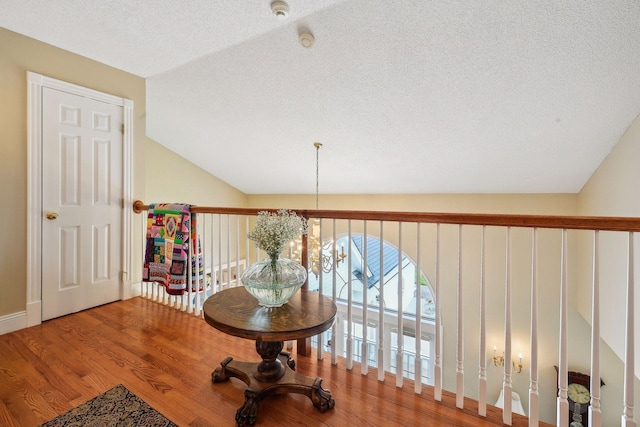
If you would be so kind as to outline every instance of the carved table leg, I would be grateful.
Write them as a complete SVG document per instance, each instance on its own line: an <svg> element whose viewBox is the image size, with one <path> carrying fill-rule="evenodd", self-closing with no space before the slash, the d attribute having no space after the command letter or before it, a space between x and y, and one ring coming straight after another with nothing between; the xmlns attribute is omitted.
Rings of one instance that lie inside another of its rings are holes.
<svg viewBox="0 0 640 427"><path fill-rule="evenodd" d="M258 406L260 400L256 392L249 389L244 392L245 397L245 401L242 407L239 408L236 413L235 419L237 423L238 427L253 426L256 422L257 418Z"/></svg>
<svg viewBox="0 0 640 427"><path fill-rule="evenodd" d="M233 359L232 357L227 357L221 362L221 366L215 369L212 373L212 381L215 383L228 381L230 377L227 372L226 367Z"/></svg>
<svg viewBox="0 0 640 427"><path fill-rule="evenodd" d="M286 363L292 371L295 371L296 364L294 359L292 357L291 359L290 353L286 351L283 351L279 353L281 356L285 356L287 359Z"/></svg>
<svg viewBox="0 0 640 427"><path fill-rule="evenodd" d="M312 392L310 397L314 406L321 412L323 413L335 406L335 402L328 390L322 388L322 378L316 378L312 386Z"/></svg>

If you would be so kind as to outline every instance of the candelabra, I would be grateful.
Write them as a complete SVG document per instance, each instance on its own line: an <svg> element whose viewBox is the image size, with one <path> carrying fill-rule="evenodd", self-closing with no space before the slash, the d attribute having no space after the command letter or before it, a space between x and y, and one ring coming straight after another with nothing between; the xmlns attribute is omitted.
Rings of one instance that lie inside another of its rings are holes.
<svg viewBox="0 0 640 427"><path fill-rule="evenodd" d="M491 359L495 367L499 367L504 366L505 360L504 353L501 355L497 355L497 349L494 345L493 352L493 356ZM514 361L512 362L512 366L515 373L521 373L524 367L523 362L523 356L521 352L519 355L518 364Z"/></svg>
<svg viewBox="0 0 640 427"><path fill-rule="evenodd" d="M343 243L339 250L336 244L331 241L325 243L321 243L319 235L319 220L313 220L313 224L309 228L309 232L307 236L307 243L309 262L311 271L317 278L321 271L325 273L331 272L333 268L338 266L347 256ZM301 240L297 240L291 243L289 253L289 257L297 262L301 262L302 253L301 248L302 247Z"/></svg>

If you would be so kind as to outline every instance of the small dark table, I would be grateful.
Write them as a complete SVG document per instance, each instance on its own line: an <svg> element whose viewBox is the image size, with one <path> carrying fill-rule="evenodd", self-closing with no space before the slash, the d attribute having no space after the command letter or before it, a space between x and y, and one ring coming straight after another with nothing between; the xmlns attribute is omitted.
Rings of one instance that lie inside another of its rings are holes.
<svg viewBox="0 0 640 427"><path fill-rule="evenodd" d="M306 338L323 332L332 326L336 316L337 308L330 299L317 293L301 290L280 308L266 308L258 305L257 301L242 287L235 287L218 292L206 300L203 306L204 318L208 324L227 334L256 341L256 350L263 360L259 363L239 362L229 357L225 358L212 374L213 383L228 381L232 377L238 378L247 384L244 404L237 410L235 419L239 427L255 425L258 407L262 399L271 395L294 393L306 395L317 409L324 412L334 407L335 403L329 391L321 387L322 379L306 377L295 372L295 363L288 352L283 352L284 341Z"/></svg>

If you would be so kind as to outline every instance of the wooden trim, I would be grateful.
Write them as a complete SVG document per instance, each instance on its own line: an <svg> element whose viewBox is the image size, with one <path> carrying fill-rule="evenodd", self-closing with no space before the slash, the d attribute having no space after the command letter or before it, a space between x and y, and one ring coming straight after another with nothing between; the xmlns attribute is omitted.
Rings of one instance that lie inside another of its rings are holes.
<svg viewBox="0 0 640 427"><path fill-rule="evenodd" d="M629 231L640 232L640 218L634 217L569 216L534 215L492 214L405 212L394 211L384 212L377 211L339 210L325 210L291 209L299 215L309 219L314 218L324 218L348 220L360 220L404 222L475 225L518 227L529 227L584 230ZM195 213L230 214L241 215L255 215L261 211L275 211L275 209L259 208L243 208L194 206L191 210ZM149 206L138 200L133 203L133 212L138 213L148 210Z"/></svg>

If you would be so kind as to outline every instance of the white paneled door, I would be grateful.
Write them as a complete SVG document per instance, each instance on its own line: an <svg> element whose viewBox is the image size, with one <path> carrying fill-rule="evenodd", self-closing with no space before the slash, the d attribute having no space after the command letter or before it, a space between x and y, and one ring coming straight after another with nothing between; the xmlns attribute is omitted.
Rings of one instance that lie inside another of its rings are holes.
<svg viewBox="0 0 640 427"><path fill-rule="evenodd" d="M42 93L42 314L43 321L120 299L122 218L123 107L45 87Z"/></svg>

